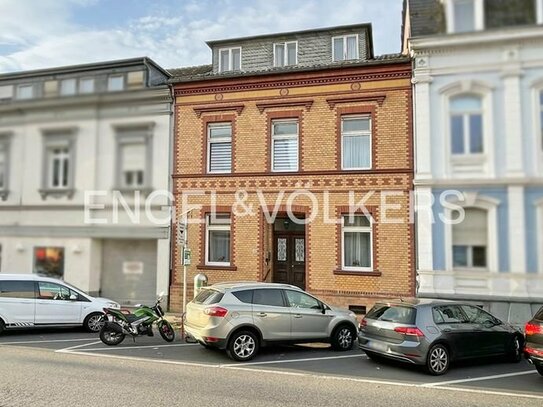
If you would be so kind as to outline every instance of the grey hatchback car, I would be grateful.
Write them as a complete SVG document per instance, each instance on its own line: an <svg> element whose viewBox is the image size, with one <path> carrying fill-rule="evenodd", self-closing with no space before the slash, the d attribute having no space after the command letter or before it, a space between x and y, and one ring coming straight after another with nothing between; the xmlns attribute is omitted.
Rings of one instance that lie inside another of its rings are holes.
<svg viewBox="0 0 543 407"><path fill-rule="evenodd" d="M446 373L452 360L492 356L504 356L513 362L521 361L524 340L521 332L478 307L467 303L440 300L418 299L411 299L377 303L361 322L358 337L360 347L371 359L387 358L424 366L431 375L440 375Z"/></svg>
<svg viewBox="0 0 543 407"><path fill-rule="evenodd" d="M240 282L219 284L204 288L188 305L184 323L185 334L206 347L213 347L226 350L228 355L236 361L246 361L251 359L257 354L260 347L272 343L289 343L330 342L333 348L340 351L352 349L357 333L357 322L355 314L351 311L332 307L297 287L284 284Z"/></svg>

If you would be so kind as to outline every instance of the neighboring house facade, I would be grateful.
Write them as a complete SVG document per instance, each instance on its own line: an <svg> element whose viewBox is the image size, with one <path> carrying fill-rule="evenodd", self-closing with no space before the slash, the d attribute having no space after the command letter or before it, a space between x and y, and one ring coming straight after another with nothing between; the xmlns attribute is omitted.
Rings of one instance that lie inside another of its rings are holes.
<svg viewBox="0 0 543 407"><path fill-rule="evenodd" d="M419 210L417 214L417 264L419 296L473 300L511 322L522 323L530 318L543 301L543 30L543 2L539 0L409 0L404 3L404 46L414 59L415 187L419 206L435 201L432 212ZM465 209L465 220L456 224L448 224L439 220L440 215L458 216L451 204ZM463 194L459 197L442 195L445 190L455 190Z"/></svg>
<svg viewBox="0 0 543 407"><path fill-rule="evenodd" d="M327 301L363 313L380 297L414 296L413 229L409 221L410 192L412 188L411 103L411 61L401 55L373 57L371 25L358 25L208 42L213 56L212 65L172 70L175 102L174 192L179 216L189 209L188 246L193 254L191 264L187 266L189 300L192 296L192 280L197 273L206 273L210 283L245 280L288 283L299 286ZM179 244L172 251L171 309L182 309L183 269ZM395 207L384 214L382 200ZM386 216L400 221L385 222Z"/></svg>
<svg viewBox="0 0 543 407"><path fill-rule="evenodd" d="M0 78L0 273L40 273L63 279L94 295L104 295L125 304L154 301L157 292L168 290L169 274L169 229L167 220L158 225L145 216L145 200L155 190L169 190L169 168L171 99L167 82L169 74L147 57L126 60L3 74ZM166 193L148 202L148 212L157 218L165 218L169 211ZM136 194L141 194L141 204L136 203ZM137 221L136 210L141 212L141 222ZM117 220L114 214L116 206L119 210Z"/></svg>

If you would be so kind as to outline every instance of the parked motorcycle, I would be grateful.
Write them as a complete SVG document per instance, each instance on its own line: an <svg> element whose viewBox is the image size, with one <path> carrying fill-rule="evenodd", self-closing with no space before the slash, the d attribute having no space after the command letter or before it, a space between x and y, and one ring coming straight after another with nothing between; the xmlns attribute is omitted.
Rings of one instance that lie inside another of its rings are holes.
<svg viewBox="0 0 543 407"><path fill-rule="evenodd" d="M130 335L134 340L138 336L153 336L153 324L156 324L161 337L168 342L172 342L175 338L175 333L173 327L168 321L164 319L164 312L160 305L163 297L159 297L153 307L142 305L138 305L136 310L131 314L127 314L118 309L106 308L103 309L106 320L104 325L100 332L100 338L103 343L109 346L114 346L120 344L125 339L126 335Z"/></svg>

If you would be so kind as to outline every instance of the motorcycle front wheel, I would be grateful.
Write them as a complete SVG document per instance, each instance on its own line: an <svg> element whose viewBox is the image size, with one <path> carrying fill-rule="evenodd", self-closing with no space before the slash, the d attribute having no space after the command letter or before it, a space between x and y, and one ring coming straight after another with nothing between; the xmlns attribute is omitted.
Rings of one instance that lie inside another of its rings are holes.
<svg viewBox="0 0 543 407"><path fill-rule="evenodd" d="M164 340L168 342L172 342L175 338L175 333L173 328L171 324L167 321L163 320L158 323L158 329L161 336Z"/></svg>
<svg viewBox="0 0 543 407"><path fill-rule="evenodd" d="M109 346L114 346L120 344L125 338L125 334L116 332L110 328L108 328L106 323L106 326L103 327L100 332L100 338L103 343Z"/></svg>

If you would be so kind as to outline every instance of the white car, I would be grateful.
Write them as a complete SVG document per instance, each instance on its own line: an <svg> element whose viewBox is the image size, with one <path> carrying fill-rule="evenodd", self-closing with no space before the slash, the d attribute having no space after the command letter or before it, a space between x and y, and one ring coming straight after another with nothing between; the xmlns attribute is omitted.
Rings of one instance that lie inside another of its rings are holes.
<svg viewBox="0 0 543 407"><path fill-rule="evenodd" d="M90 332L98 332L103 325L103 308L120 308L119 303L103 298L95 298L63 281L34 274L0 274L0 334L4 329L15 328L53 326L74 326L81 325Z"/></svg>

